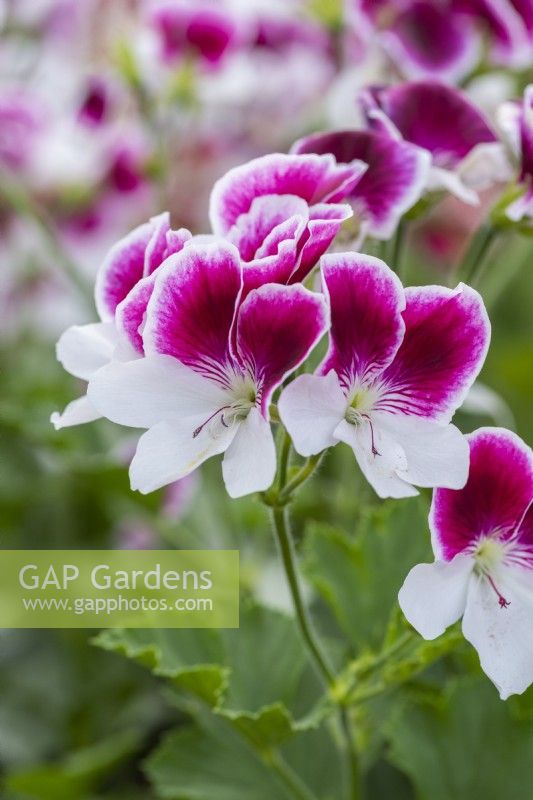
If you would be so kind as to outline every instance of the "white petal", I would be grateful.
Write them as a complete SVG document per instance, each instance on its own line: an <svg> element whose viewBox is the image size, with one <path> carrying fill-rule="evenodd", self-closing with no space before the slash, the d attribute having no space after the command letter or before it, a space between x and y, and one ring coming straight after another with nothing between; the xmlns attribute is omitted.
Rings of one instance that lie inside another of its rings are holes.
<svg viewBox="0 0 533 800"><path fill-rule="evenodd" d="M468 478L469 462L469 448L467 440L455 425L441 425L429 420L414 416L376 412L372 416L377 428L384 431L402 447L407 459L406 468L397 470L400 478L418 486L457 489L464 487Z"/></svg>
<svg viewBox="0 0 533 800"><path fill-rule="evenodd" d="M434 166L430 168L427 184L427 189L431 191L437 191L444 190L449 192L465 203L472 205L479 205L479 198L476 192L464 184L460 176L455 172Z"/></svg>
<svg viewBox="0 0 533 800"><path fill-rule="evenodd" d="M199 375L170 356L154 354L138 360L127 362L113 362L97 372L89 383L88 396L96 408L106 417L116 423L133 427L148 428L162 421L178 421L184 418L192 418L199 425L218 409L231 402L226 391L216 383Z"/></svg>
<svg viewBox="0 0 533 800"><path fill-rule="evenodd" d="M61 336L56 346L57 357L67 372L84 380L89 380L94 373L110 361L118 341L118 335L114 323L94 323L81 326L73 326L67 329Z"/></svg>
<svg viewBox="0 0 533 800"><path fill-rule="evenodd" d="M239 426L234 438L225 453L222 466L224 482L229 495L234 499L251 493L268 489L274 480L276 468L276 453L274 441L270 426L257 408L252 408L247 417Z"/></svg>
<svg viewBox="0 0 533 800"><path fill-rule="evenodd" d="M465 186L477 192L486 190L498 183L504 183L509 181L513 178L514 172L505 148L500 142L489 142L476 145L457 167L458 173Z"/></svg>
<svg viewBox="0 0 533 800"><path fill-rule="evenodd" d="M496 593L486 578L476 576L470 584L463 621L463 631L465 638L477 649L482 669L498 688L501 698L505 699L513 694L521 694L533 681L533 572L517 567L508 567L501 570L502 574L494 579L497 589L511 605L501 608Z"/></svg>
<svg viewBox="0 0 533 800"><path fill-rule="evenodd" d="M496 425L514 430L517 426L511 409L501 395L491 388L480 381L476 381L470 389L461 407L461 411L473 414L490 416Z"/></svg>
<svg viewBox="0 0 533 800"><path fill-rule="evenodd" d="M335 429L335 437L351 446L361 470L380 498L400 498L418 495L417 490L398 476L397 472L406 468L407 464L405 453L402 447L388 434L367 420L363 420L359 425L353 425L344 420ZM373 454L372 443L377 452Z"/></svg>
<svg viewBox="0 0 533 800"><path fill-rule="evenodd" d="M175 423L161 422L142 435L138 444L136 453L130 466L130 476L131 488L146 494L180 479L191 473L207 459L224 451L229 445L235 435L236 427L226 428L219 423L214 426L207 425L197 436L193 436L194 428L188 423Z"/></svg>
<svg viewBox="0 0 533 800"><path fill-rule="evenodd" d="M335 372L331 370L326 376L302 375L289 384L281 394L278 404L280 416L292 439L296 450L300 455L307 456L316 454L338 442L333 433L343 418L348 403L341 389Z"/></svg>
<svg viewBox="0 0 533 800"><path fill-rule="evenodd" d="M69 403L61 414L59 412L55 412L51 415L50 419L56 430L90 422L101 418L101 415L93 406L85 395Z"/></svg>
<svg viewBox="0 0 533 800"><path fill-rule="evenodd" d="M450 562L438 561L431 564L417 564L408 574L398 596L400 606L409 623L427 640L435 639L460 618L465 609L469 581L474 565L473 559L469 556L458 554Z"/></svg>

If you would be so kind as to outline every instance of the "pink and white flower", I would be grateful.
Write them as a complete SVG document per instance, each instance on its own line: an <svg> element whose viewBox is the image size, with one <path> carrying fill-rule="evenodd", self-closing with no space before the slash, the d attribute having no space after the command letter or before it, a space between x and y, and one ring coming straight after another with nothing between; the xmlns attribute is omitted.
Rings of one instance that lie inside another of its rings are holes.
<svg viewBox="0 0 533 800"><path fill-rule="evenodd" d="M531 449L516 435L502 428L482 428L468 436L470 451L470 474L465 487L458 491L435 489L430 515L430 524L435 563L416 565L408 575L399 594L399 602L407 619L425 639L434 639L462 617L462 630L465 637L477 650L482 668L498 689L502 699L524 691L533 681L533 627L531 623L533 611L533 455Z"/></svg>
<svg viewBox="0 0 533 800"><path fill-rule="evenodd" d="M351 206L340 202L350 194L366 170L366 165L356 158L347 164L337 164L332 155L299 155L271 154L251 161L230 171L215 184L210 200L210 220L215 236L223 236L237 247L245 266L244 273L245 292L268 282L288 284L303 280L332 242L344 221L352 216Z"/></svg>
<svg viewBox="0 0 533 800"><path fill-rule="evenodd" d="M227 9L203 0L198 1L182 0L171 2L166 0L155 5L150 14L150 21L160 40L161 57L168 63L193 57L198 58L208 66L217 66L235 43L237 38L237 28L234 19Z"/></svg>
<svg viewBox="0 0 533 800"><path fill-rule="evenodd" d="M68 373L87 382L102 367L114 359L127 360L143 356L143 344L139 329L143 323L146 306L153 290L156 270L169 255L182 249L191 238L191 234L185 228L174 232L170 227L168 212L163 214L136 228L112 247L97 274L95 290L96 307L100 317L100 322L70 327L62 335L57 344L57 357ZM92 421L101 416L85 395L70 403L62 413L52 413L51 421L57 429Z"/></svg>
<svg viewBox="0 0 533 800"><path fill-rule="evenodd" d="M376 131L345 130L313 134L297 141L291 151L301 154L315 153L320 154L332 153L338 163L352 163L357 160L367 163L368 168L354 187L348 198L361 225L363 239L367 234L380 239L389 239L393 234L401 217L417 202L426 186L431 157L428 151L408 142Z"/></svg>
<svg viewBox="0 0 533 800"><path fill-rule="evenodd" d="M434 80L409 82L385 88L378 87L365 91L361 97L370 127L395 137L401 138L431 153L432 164L428 174L427 191L445 190L450 192L466 203L475 205L480 202L477 193L508 177L509 169L503 146L482 113L477 109L463 93L456 89Z"/></svg>
<svg viewBox="0 0 533 800"><path fill-rule="evenodd" d="M509 205L506 212L508 217L517 223L525 218L533 218L533 83L525 89L523 100L519 102L513 101L503 104L499 111L499 121L502 128L508 137L519 164L518 182L524 189L523 195Z"/></svg>
<svg viewBox="0 0 533 800"><path fill-rule="evenodd" d="M361 254L330 254L322 259L324 290L329 297L331 309L330 347L324 361L315 374L300 376L286 387L279 400L279 413L298 453L308 457L342 441L352 448L361 471L380 497L405 497L418 494L414 486L459 488L465 484L468 473L468 448L465 438L450 421L480 370L488 348L490 325L481 297L472 289L462 284L453 290L435 286L403 289L399 280L383 261Z"/></svg>
<svg viewBox="0 0 533 800"><path fill-rule="evenodd" d="M125 363L116 361L97 372L89 384L88 397L101 414L119 424L148 429L141 437L130 470L131 486L145 494L188 475L208 458L224 452L222 468L226 488L232 498L269 488L276 469L275 445L269 423L269 402L274 391L303 360L327 328L327 311L324 299L300 286L266 285L251 291L242 303L243 268L237 249L225 240L206 244L191 244L169 259L156 275L154 291L148 304L143 335L145 358Z"/></svg>

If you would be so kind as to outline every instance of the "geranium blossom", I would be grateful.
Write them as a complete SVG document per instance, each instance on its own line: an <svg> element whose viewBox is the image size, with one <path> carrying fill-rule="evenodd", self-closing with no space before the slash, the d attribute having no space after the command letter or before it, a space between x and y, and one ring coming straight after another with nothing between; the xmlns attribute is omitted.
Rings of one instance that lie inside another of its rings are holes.
<svg viewBox="0 0 533 800"><path fill-rule="evenodd" d="M338 232L342 223L352 215L350 205L339 203L349 195L366 170L366 165L356 158L348 164L337 164L333 156L272 154L251 161L230 171L215 184L210 200L210 217L214 235L225 237L237 247L245 264L244 278L246 291L267 282L294 283L303 279L327 249Z"/></svg>
<svg viewBox="0 0 533 800"><path fill-rule="evenodd" d="M468 436L471 454L469 479L465 487L457 492L439 488L434 493L430 516L433 549L436 561L432 564L419 564L411 570L399 594L400 606L409 621L425 639L435 639L462 616L463 635L478 651L482 668L497 687L503 700L513 693L522 693L533 681L533 627L531 623L533 611L533 453L518 436L502 428L482 428Z"/></svg>
<svg viewBox="0 0 533 800"><path fill-rule="evenodd" d="M95 293L95 302L101 321L80 326L72 326L63 333L57 344L57 357L67 371L74 376L88 382L95 372L114 358L125 360L142 356L143 346L139 330L154 283L154 273L168 255L179 251L192 236L185 228L174 232L170 227L168 213L164 213L135 229L113 246L97 274ZM51 418L56 429L92 421L101 416L84 395L69 404L62 414L54 413Z"/></svg>
<svg viewBox="0 0 533 800"><path fill-rule="evenodd" d="M298 154L313 153L322 154L331 153L339 163L350 163L357 159L366 163L369 167L348 195L356 217L360 222L363 236L368 234L380 239L387 239L391 237L401 217L420 197L426 185L431 157L427 151L410 143L376 131L344 130L310 135L296 142L291 150Z"/></svg>
<svg viewBox="0 0 533 800"><path fill-rule="evenodd" d="M510 102L503 104L499 112L500 125L508 136L519 163L518 181L524 188L523 194L507 208L507 214L513 221L519 221L526 217L533 217L533 83L525 89L523 100L519 102Z"/></svg>
<svg viewBox="0 0 533 800"><path fill-rule="evenodd" d="M418 494L413 485L458 488L464 485L468 472L468 446L460 431L449 423L483 364L488 345L490 328L483 302L477 292L461 283L455 290L435 286L404 289L395 274L381 261L359 253L324 256L322 263L324 287L331 304L330 349L316 374L299 376L283 392L279 401L280 416L291 436L296 449L301 455L310 456L342 441L352 448L362 472L380 497L403 497Z"/></svg>
<svg viewBox="0 0 533 800"><path fill-rule="evenodd" d="M98 371L89 384L89 399L103 415L120 424L149 429L140 439L130 470L131 487L146 493L186 476L211 456L224 452L223 475L228 492L233 498L270 487L276 468L275 446L269 423L269 401L275 389L304 359L328 325L324 299L298 285L289 287L269 284L250 292L242 304L243 268L237 249L225 241L203 244L191 244L167 261L156 276L154 292L149 302L143 334L145 358L128 362L115 362Z"/></svg>
<svg viewBox="0 0 533 800"><path fill-rule="evenodd" d="M410 142L426 150L431 154L432 165L428 175L427 189L431 191L442 190L450 191L465 203L476 204L480 201L477 192L490 187L496 182L507 179L509 168L504 149L485 117L462 92L437 81L427 80L409 82L386 88L376 88L363 92L361 99L371 127Z"/></svg>

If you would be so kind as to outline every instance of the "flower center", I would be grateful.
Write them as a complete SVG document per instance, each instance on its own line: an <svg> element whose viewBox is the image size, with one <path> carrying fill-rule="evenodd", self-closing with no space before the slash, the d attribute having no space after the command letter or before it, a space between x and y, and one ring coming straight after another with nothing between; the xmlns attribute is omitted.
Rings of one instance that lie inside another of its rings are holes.
<svg viewBox="0 0 533 800"><path fill-rule="evenodd" d="M239 392L238 396L231 402L217 409L200 425L193 432L192 437L196 438L208 424L218 418L223 427L228 428L232 426L235 422L245 419L252 407L256 406L257 396L255 387L244 381L238 388Z"/></svg>
<svg viewBox="0 0 533 800"><path fill-rule="evenodd" d="M375 456L380 455L375 445L374 430L372 420L369 413L371 410L377 397L377 393L369 387L360 387L353 393L351 402L345 413L345 418L348 423L358 426L364 421L368 422L370 429L372 454Z"/></svg>
<svg viewBox="0 0 533 800"><path fill-rule="evenodd" d="M489 536L481 539L475 547L473 554L476 564L476 569L478 573L484 576L495 593L501 608L507 608L510 604L499 590L491 574L499 565L503 563L509 548L508 544L495 536Z"/></svg>

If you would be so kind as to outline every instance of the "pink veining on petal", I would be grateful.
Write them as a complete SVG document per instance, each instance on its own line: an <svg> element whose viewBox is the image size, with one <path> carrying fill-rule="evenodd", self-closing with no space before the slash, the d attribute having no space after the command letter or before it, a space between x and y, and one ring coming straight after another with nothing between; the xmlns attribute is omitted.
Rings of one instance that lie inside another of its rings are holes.
<svg viewBox="0 0 533 800"><path fill-rule="evenodd" d="M320 374L326 374L333 368L347 393L356 381L369 380L378 375L392 360L401 344L405 328L401 313L405 307L404 291L399 280L384 262L370 256L352 253L339 255L331 254L323 257L321 266L325 291L329 297L331 312L330 346L320 370Z"/></svg>
<svg viewBox="0 0 533 800"><path fill-rule="evenodd" d="M533 498L533 460L531 450L515 433L499 428L482 428L468 436L471 456L469 477L466 486L461 490L438 489L434 491L430 520L436 556L450 561L456 554L469 549L479 539L486 536L495 536L505 542L517 535L517 526L522 525L518 533L520 542L528 546L533 545L533 537L531 511L527 511Z"/></svg>
<svg viewBox="0 0 533 800"><path fill-rule="evenodd" d="M225 383L228 379L227 372L233 362L230 341L235 312L242 286L242 268L238 252L234 246L224 241L206 245L190 244L177 254L170 256L156 275L155 288L149 303L143 337L146 353L155 352L172 356L206 377Z"/></svg>
<svg viewBox="0 0 533 800"><path fill-rule="evenodd" d="M274 284L268 284L251 292L240 307L236 328L236 346L241 363L253 377L259 389L262 414L267 415L268 404L273 391L280 385L284 378L302 362L326 330L328 323L327 307L323 297L298 285L288 287Z"/></svg>
<svg viewBox="0 0 533 800"><path fill-rule="evenodd" d="M383 394L377 406L381 410L425 417L437 421L447 422L461 403L483 365L490 338L490 324L481 296L474 290L461 283L455 290L438 287L413 287L405 290L407 303L403 316L405 324L405 336L394 360L382 374Z"/></svg>

